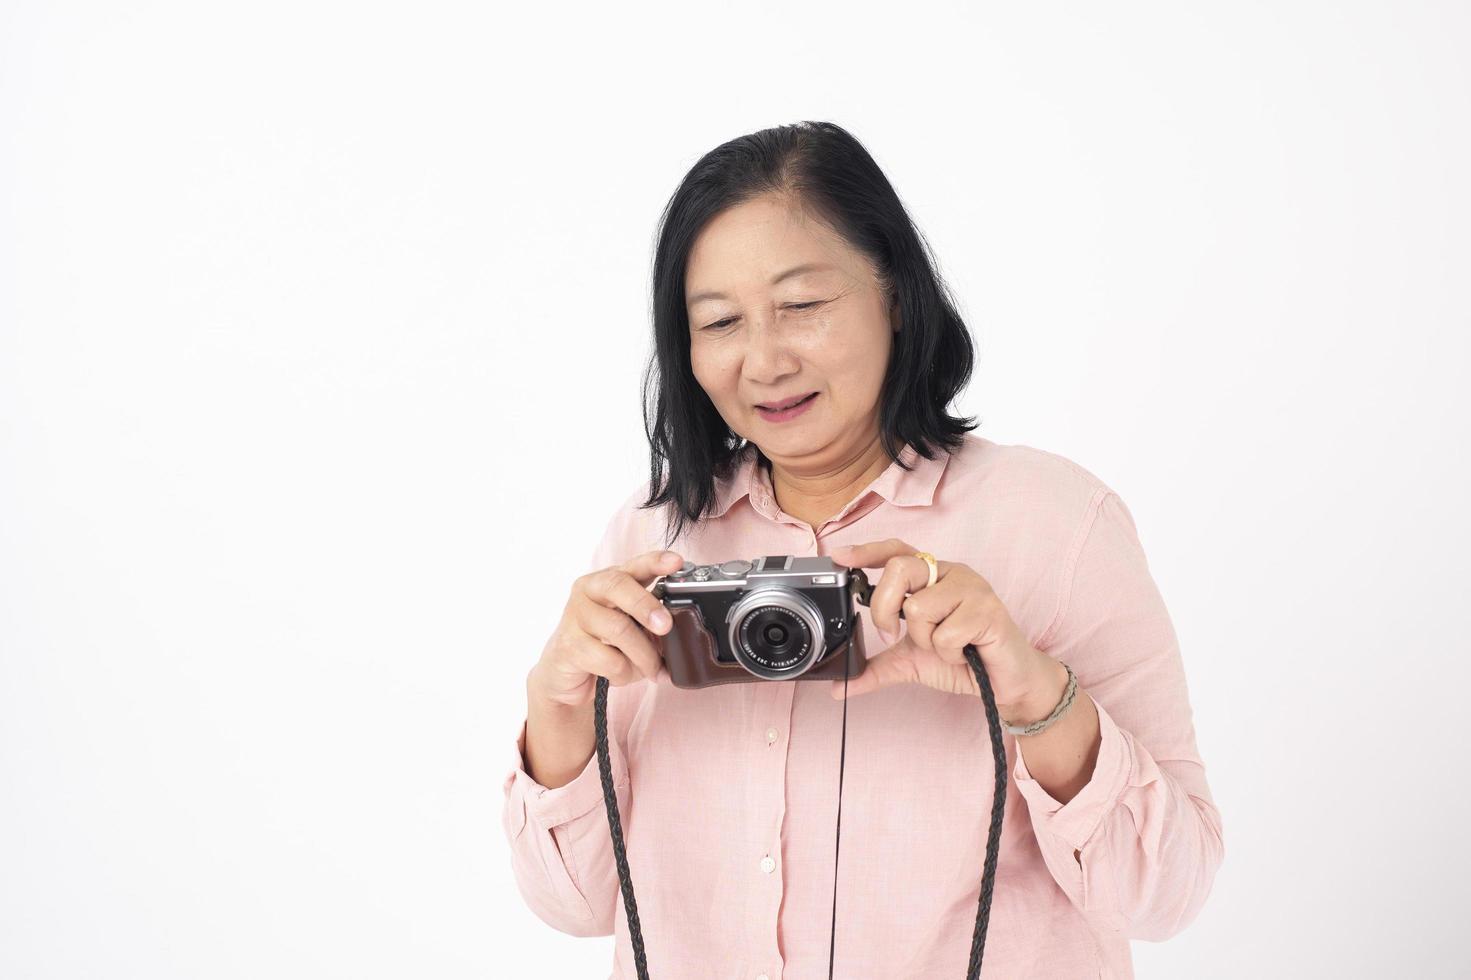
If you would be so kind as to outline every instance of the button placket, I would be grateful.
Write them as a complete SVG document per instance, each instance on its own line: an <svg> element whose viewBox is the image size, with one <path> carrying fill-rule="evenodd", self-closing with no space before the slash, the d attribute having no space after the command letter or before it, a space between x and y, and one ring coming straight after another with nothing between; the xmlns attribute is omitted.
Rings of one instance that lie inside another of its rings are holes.
<svg viewBox="0 0 1471 980"><path fill-rule="evenodd" d="M770 963L780 963L778 935L784 884L781 874L777 874L785 813L785 789L788 740L784 745L781 738L783 731L790 731L790 727L796 682L764 682L755 688L769 696L769 723L758 729L756 736L769 751L766 757L771 762L761 785L768 787L777 818L770 823L768 842L757 862L759 873L769 884L762 890L767 901L761 927L752 921L754 949Z"/></svg>

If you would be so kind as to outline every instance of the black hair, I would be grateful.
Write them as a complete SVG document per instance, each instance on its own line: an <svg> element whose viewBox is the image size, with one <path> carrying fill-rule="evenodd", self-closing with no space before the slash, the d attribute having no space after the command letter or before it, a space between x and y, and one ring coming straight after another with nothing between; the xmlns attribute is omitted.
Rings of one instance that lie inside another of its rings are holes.
<svg viewBox="0 0 1471 980"><path fill-rule="evenodd" d="M649 498L638 509L670 504L665 548L675 541L688 522L700 522L716 501L716 479L729 477L747 442L731 430L692 373L685 282L689 253L700 231L716 214L770 192L789 196L795 206L816 216L874 264L881 289L898 305L900 321L881 392L880 425L883 448L895 462L906 442L926 459L954 451L976 425L972 417L951 417L948 406L969 380L975 356L974 345L923 238L879 166L855 137L832 122L806 121L762 130L727 141L704 154L688 171L665 206L658 226L652 281L653 352L643 379L644 424L651 448Z"/></svg>

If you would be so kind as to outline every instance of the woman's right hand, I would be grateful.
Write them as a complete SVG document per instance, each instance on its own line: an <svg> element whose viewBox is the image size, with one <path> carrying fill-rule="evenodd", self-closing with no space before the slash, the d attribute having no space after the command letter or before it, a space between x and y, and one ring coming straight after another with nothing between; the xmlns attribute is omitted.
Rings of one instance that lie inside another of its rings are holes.
<svg viewBox="0 0 1471 980"><path fill-rule="evenodd" d="M598 676L608 677L610 685L619 686L656 677L663 662L652 634L663 635L673 627L669 611L646 588L657 578L682 568L684 558L673 552L660 550L643 553L622 564L590 572L575 579L561 619L527 681L533 694L547 701L577 707L593 701Z"/></svg>

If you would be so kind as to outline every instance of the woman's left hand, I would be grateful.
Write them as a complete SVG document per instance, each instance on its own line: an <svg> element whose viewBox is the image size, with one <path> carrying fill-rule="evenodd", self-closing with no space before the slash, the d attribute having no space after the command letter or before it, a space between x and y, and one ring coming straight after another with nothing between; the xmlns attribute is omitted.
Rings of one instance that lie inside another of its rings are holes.
<svg viewBox="0 0 1471 980"><path fill-rule="evenodd" d="M1057 664L1032 646L986 580L966 564L937 560L938 578L928 587L929 565L915 554L919 550L897 538L832 549L831 560L846 567L884 569L869 599L870 619L891 646L868 660L864 673L846 682L849 697L897 683L919 683L948 693L980 695L975 676L963 653L965 644L974 644L988 676L998 708L1029 703L1050 682ZM831 697L842 699L845 681L832 681ZM887 633L897 637L901 622L908 628L896 644Z"/></svg>

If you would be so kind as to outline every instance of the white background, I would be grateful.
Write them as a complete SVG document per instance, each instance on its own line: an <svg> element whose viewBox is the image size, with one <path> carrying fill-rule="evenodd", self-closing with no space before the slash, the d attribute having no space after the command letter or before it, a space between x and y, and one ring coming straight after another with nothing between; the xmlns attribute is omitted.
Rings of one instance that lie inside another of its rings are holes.
<svg viewBox="0 0 1471 980"><path fill-rule="evenodd" d="M524 681L614 506L648 475L637 387L649 348L648 285L655 219L687 167L724 139L799 118L839 121L870 148L930 242L976 338L981 361L960 406L987 438L1065 454L1114 487L1130 506L1182 642L1202 753L1224 822L1226 858L1202 917L1176 939L1134 946L1140 978L1464 976L1468 575L1468 270L1471 266L1471 16L1465 3L1008 4L576 6L292 3L5 3L0 12L0 968L4 978L413 977L606 976L613 940L560 935L525 910L511 877L500 817L508 748L524 712Z"/></svg>

